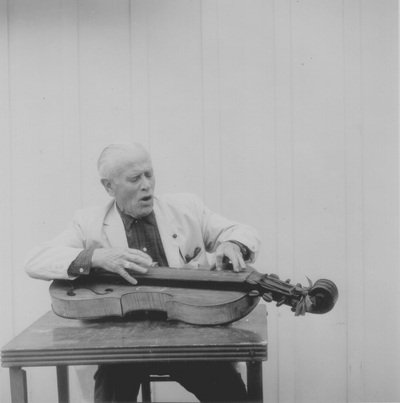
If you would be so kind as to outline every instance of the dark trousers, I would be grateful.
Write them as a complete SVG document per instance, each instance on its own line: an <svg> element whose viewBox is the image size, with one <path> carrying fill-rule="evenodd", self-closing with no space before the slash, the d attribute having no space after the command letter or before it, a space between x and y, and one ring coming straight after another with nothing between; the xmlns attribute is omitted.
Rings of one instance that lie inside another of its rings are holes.
<svg viewBox="0 0 400 403"><path fill-rule="evenodd" d="M114 364L100 365L94 376L95 382L95 403L121 403L136 402L141 382L148 374L159 375L170 375L171 379L179 383L187 390L195 395L200 402L238 402L242 403L247 401L247 393L243 380L233 364L224 362L186 362L184 363L152 364Z"/></svg>

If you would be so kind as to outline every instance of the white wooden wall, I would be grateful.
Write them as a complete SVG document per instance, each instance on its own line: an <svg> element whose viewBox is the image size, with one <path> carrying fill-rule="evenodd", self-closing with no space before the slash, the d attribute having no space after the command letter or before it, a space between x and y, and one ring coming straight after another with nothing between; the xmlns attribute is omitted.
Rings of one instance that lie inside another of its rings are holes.
<svg viewBox="0 0 400 403"><path fill-rule="evenodd" d="M399 252L398 97L398 13L396 0L72 0L0 0L0 113L2 194L1 275L2 345L51 308L46 283L30 279L21 268L25 253L34 245L51 238L63 230L77 208L103 203L108 199L98 180L95 164L100 150L111 141L139 140L151 151L156 172L158 192L194 192L203 198L209 207L229 217L255 226L262 236L262 250L255 268L305 283L307 279L330 278L337 283L341 295L335 309L327 315L294 318L289 309L269 307L269 359L263 367L266 402L370 402L399 401ZM28 369L30 402L54 402L56 398L54 369ZM163 400L191 399L174 387L163 391ZM2 370L1 402L9 402L8 370Z"/></svg>

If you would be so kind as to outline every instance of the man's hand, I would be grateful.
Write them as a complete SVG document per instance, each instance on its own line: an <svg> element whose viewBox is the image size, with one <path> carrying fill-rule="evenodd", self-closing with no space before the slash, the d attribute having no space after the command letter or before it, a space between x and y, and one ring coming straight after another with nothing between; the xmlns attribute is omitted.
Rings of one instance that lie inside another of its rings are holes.
<svg viewBox="0 0 400 403"><path fill-rule="evenodd" d="M134 285L137 284L137 280L132 277L125 269L131 269L139 273L146 273L148 270L140 266L149 266L153 263L151 257L145 253L139 250L128 248L100 248L94 250L91 263L92 267L100 267L108 271L116 273L120 275L129 282Z"/></svg>
<svg viewBox="0 0 400 403"><path fill-rule="evenodd" d="M247 268L245 263L241 252L239 246L231 242L225 242L220 244L216 250L215 255L215 263L212 264L210 270L222 270L226 265L223 261L224 257L227 257L233 266L233 271L238 272L243 269Z"/></svg>

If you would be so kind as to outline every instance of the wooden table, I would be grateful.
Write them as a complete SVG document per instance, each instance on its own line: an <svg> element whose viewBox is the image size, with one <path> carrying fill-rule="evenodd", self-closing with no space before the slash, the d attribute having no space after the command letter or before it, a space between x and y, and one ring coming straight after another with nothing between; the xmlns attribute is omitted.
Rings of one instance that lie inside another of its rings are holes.
<svg viewBox="0 0 400 403"><path fill-rule="evenodd" d="M57 370L58 392L59 402L69 402L68 366L113 363L139 362L143 363L179 361L226 361L247 363L247 381L249 397L252 402L263 402L262 375L262 361L267 360L267 336L266 307L260 304L254 311L244 318L232 324L223 326L197 326L155 318L133 316L129 318L108 318L107 320L85 321L66 319L56 316L51 310L2 348L2 366L10 369L12 403L27 402L27 389L26 374L22 367L56 366Z"/></svg>

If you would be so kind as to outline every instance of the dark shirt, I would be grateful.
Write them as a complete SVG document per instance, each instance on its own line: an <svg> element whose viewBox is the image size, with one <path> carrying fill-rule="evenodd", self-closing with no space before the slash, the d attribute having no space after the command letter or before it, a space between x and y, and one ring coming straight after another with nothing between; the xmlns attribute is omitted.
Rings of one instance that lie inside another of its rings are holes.
<svg viewBox="0 0 400 403"><path fill-rule="evenodd" d="M157 262L159 267L168 267L168 263L159 232L154 212L153 210L148 216L137 219L124 213L118 209L124 224L126 234L129 248L138 249L148 254L152 258L153 262Z"/></svg>

